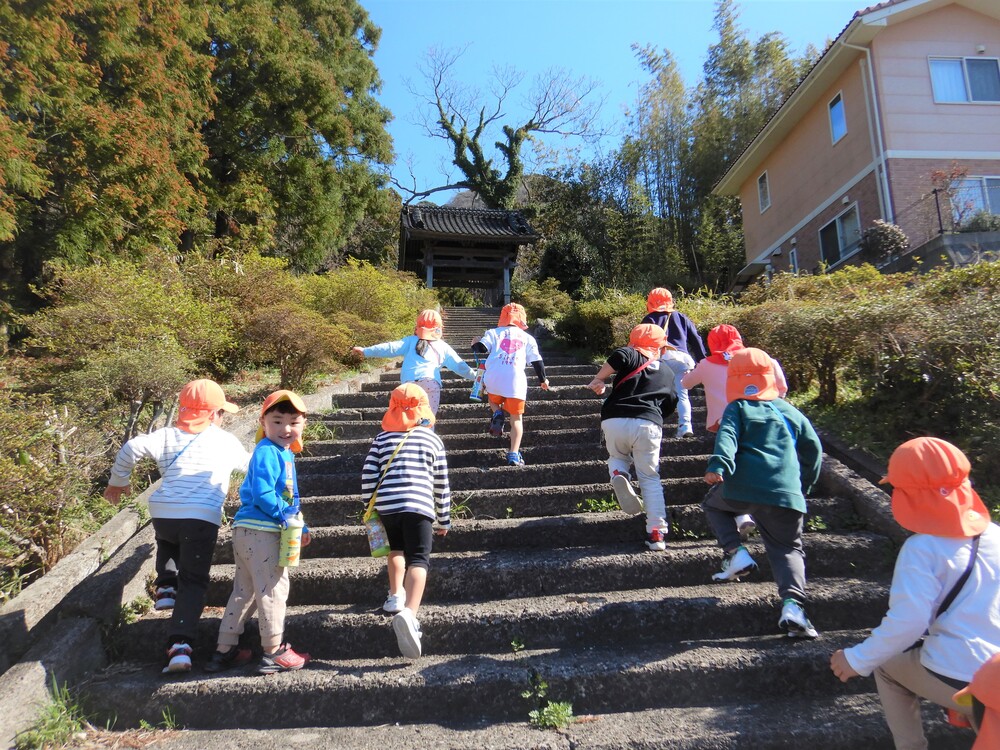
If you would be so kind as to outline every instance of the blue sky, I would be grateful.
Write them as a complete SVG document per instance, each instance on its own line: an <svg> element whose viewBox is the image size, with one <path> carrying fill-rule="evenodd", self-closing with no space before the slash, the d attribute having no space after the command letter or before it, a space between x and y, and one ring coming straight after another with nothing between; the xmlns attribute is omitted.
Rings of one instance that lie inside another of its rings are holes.
<svg viewBox="0 0 1000 750"><path fill-rule="evenodd" d="M427 90L416 67L429 48L467 48L461 59L461 82L486 89L493 64L511 65L526 74L526 81L510 101L510 120L518 120L524 115L515 102L526 94L533 75L556 66L600 82L605 99L602 120L611 133L596 147L605 152L617 147L625 124L624 109L636 99L637 87L646 79L631 48L633 44L671 50L688 85L698 82L708 47L717 40L712 27L715 4L708 0L360 0L374 22L383 29L375 60L384 84L380 100L396 117L389 126L398 159L391 173L404 184L412 184L406 161L411 160L419 189L446 184L446 174L457 180L458 172L449 162L445 141L428 137L417 123L418 103L405 86L408 78L419 90ZM770 30L782 32L798 55L810 44L821 49L847 25L855 11L871 4L854 0L741 0L740 23L753 41ZM548 145L561 149L579 144L555 137ZM430 200L444 204L450 194L437 192Z"/></svg>

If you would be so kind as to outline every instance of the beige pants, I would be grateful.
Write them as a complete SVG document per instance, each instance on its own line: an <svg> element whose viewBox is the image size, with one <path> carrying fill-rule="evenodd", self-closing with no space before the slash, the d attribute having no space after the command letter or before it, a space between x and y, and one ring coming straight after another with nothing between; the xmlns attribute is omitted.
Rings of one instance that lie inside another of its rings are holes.
<svg viewBox="0 0 1000 750"><path fill-rule="evenodd" d="M231 647L237 645L246 621L256 607L262 648L267 652L273 652L282 642L289 584L288 569L277 565L279 549L280 533L270 532L237 527L233 529L233 542L235 561L235 572L233 589L221 622L218 645Z"/></svg>
<svg viewBox="0 0 1000 750"><path fill-rule="evenodd" d="M923 729L919 699L924 698L945 708L953 709L972 719L972 707L960 706L951 699L957 689L944 682L926 669L920 662L921 649L916 648L894 657L875 670L875 679L886 720L894 739L896 750L927 750L928 744Z"/></svg>

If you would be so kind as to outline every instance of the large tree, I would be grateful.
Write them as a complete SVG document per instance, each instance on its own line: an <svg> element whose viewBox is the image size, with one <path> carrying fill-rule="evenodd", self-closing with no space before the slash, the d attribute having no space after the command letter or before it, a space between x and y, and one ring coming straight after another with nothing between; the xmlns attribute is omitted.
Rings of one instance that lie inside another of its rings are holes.
<svg viewBox="0 0 1000 750"><path fill-rule="evenodd" d="M398 185L412 200L445 190L465 189L474 191L489 208L508 209L513 207L525 175L523 149L528 141L542 135L599 137L594 125L602 103L598 95L598 83L585 77L575 77L563 69L550 69L536 76L526 99L526 117L513 121L508 111L511 95L524 81L524 75L510 67L494 67L491 91L487 94L462 84L456 79L456 69L463 50L431 50L425 56L420 69L423 76L423 90L411 85L410 92L426 102L424 126L429 136L446 140L450 145L453 163L462 174L462 179L423 191ZM487 142L495 137L491 150Z"/></svg>

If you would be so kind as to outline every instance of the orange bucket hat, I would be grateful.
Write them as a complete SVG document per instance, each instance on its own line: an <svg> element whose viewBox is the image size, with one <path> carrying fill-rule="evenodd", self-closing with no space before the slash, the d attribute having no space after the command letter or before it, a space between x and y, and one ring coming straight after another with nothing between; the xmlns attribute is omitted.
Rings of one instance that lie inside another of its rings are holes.
<svg viewBox="0 0 1000 750"><path fill-rule="evenodd" d="M733 325L723 324L712 328L707 335L707 344L711 354L706 358L714 364L727 365L734 352L745 347L740 332Z"/></svg>
<svg viewBox="0 0 1000 750"><path fill-rule="evenodd" d="M175 423L178 428L187 433L196 434L203 432L211 424L214 413L221 410L231 413L237 412L240 408L227 400L220 385L209 379L200 379L187 383L180 392L178 415Z"/></svg>
<svg viewBox="0 0 1000 750"><path fill-rule="evenodd" d="M635 349L650 359L659 357L662 349L666 346L666 335L663 328L655 324L639 324L632 329L629 338L629 346Z"/></svg>
<svg viewBox="0 0 1000 750"><path fill-rule="evenodd" d="M523 306L517 303L509 303L502 308L499 319L499 327L514 325L524 330L527 330L527 319L525 310Z"/></svg>
<svg viewBox="0 0 1000 750"><path fill-rule="evenodd" d="M671 310L673 306L673 298L671 292L665 288L655 288L648 293L646 306L648 313L657 312L666 312Z"/></svg>
<svg viewBox="0 0 1000 750"><path fill-rule="evenodd" d="M262 405L260 413L262 419L267 411L277 404L283 401L288 401L293 407L297 411L305 415L308 411L306 406L301 397L292 391L288 390L278 390L268 395ZM288 448L294 453L300 453L303 449L303 441L297 438ZM264 438L264 430L262 425L258 427L255 438L255 444Z"/></svg>
<svg viewBox="0 0 1000 750"><path fill-rule="evenodd" d="M414 334L420 339L433 340L440 340L443 335L443 325L441 316L437 311L430 309L422 311L417 318Z"/></svg>
<svg viewBox="0 0 1000 750"><path fill-rule="evenodd" d="M1000 654L995 654L978 669L967 687L954 694L953 699L961 705L971 705L973 696L987 708L972 750L993 750L1000 747Z"/></svg>
<svg viewBox="0 0 1000 750"><path fill-rule="evenodd" d="M427 394L420 386L413 383L404 383L393 390L390 396L389 407L382 419L381 426L384 431L395 432L406 432L420 425L431 426L435 423L435 417L429 406Z"/></svg>
<svg viewBox="0 0 1000 750"><path fill-rule="evenodd" d="M731 402L738 399L761 401L770 401L779 397L772 361L769 355L762 350L754 348L744 348L732 353L727 372L726 391L727 401Z"/></svg>
<svg viewBox="0 0 1000 750"><path fill-rule="evenodd" d="M899 524L912 532L944 537L973 537L983 532L990 522L989 513L968 479L971 467L967 458L961 450L944 440L932 437L920 437L903 443L893 453L889 460L887 475L880 481L893 485L891 506L894 517Z"/></svg>

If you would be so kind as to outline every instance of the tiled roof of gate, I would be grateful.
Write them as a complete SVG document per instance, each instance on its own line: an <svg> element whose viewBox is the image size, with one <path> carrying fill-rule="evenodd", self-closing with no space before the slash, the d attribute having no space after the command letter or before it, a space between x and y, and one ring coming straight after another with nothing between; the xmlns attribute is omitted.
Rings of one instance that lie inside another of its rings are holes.
<svg viewBox="0 0 1000 750"><path fill-rule="evenodd" d="M539 236L520 212L516 211L425 206L407 206L402 209L402 222L404 227L414 232L423 232L444 235L484 237L502 239L535 239Z"/></svg>

